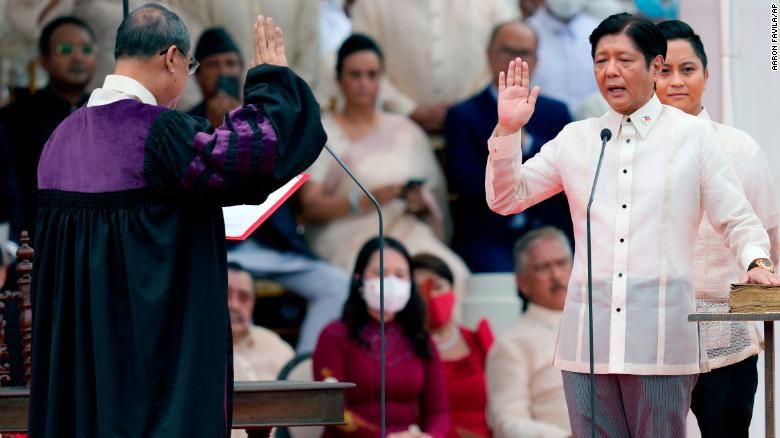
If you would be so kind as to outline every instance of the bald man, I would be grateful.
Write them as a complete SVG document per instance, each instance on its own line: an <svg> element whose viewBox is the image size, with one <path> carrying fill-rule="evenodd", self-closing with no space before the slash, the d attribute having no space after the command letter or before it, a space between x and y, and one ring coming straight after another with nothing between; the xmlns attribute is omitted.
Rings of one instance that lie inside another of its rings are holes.
<svg viewBox="0 0 780 438"><path fill-rule="evenodd" d="M455 197L450 206L454 225L453 248L466 262L473 272L513 272L512 244L526 232L544 225L552 225L563 230L571 240L572 231L568 208L563 196L557 196L549 205L541 204L515 216L500 216L490 211L485 203L485 170L488 154L484 141L490 137L496 123L497 91L493 81L476 95L450 109L445 122L446 162L449 190ZM519 56L528 60L532 70L537 62L537 40L534 30L523 22L513 20L494 27L486 52L487 60L494 81L510 60ZM565 104L540 95L536 112L525 129L523 158L529 158L537 153L543 144L555 137L571 119Z"/></svg>

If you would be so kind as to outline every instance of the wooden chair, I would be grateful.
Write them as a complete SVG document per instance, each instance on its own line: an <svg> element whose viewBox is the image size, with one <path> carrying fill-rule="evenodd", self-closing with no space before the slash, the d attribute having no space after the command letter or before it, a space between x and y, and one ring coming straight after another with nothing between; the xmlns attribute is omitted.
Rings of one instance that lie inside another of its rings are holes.
<svg viewBox="0 0 780 438"><path fill-rule="evenodd" d="M32 323L30 293L32 262L34 251L29 245L30 240L27 231L23 231L20 238L21 245L17 251L18 264L16 270L21 275L17 283L18 290L0 293L0 386L8 386L11 381L9 355L5 329L6 323L4 319L6 303L16 301L19 312L19 324L21 335L24 382L25 386L29 387L31 371L31 349Z"/></svg>

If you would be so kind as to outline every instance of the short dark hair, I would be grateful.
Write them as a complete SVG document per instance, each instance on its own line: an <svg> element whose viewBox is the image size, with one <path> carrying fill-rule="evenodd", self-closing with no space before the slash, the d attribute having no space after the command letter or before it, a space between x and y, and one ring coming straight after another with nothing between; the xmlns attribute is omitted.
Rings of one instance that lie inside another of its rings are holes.
<svg viewBox="0 0 780 438"><path fill-rule="evenodd" d="M227 269L230 271L245 272L249 273L249 271L240 264L237 262L228 262L227 265Z"/></svg>
<svg viewBox="0 0 780 438"><path fill-rule="evenodd" d="M338 50L336 64L336 73L337 77L340 77L343 67L343 62L345 58L354 53L360 51L370 51L375 53L378 57L382 66L384 63L384 57L381 49L377 43L373 39L366 35L362 34L352 34L344 41Z"/></svg>
<svg viewBox="0 0 780 438"><path fill-rule="evenodd" d="M56 29L64 25L71 24L79 27L85 30L93 40L97 39L93 30L84 20L74 16L61 16L49 22L43 29L39 37L38 44L39 53L43 56L49 56L51 52L50 41L52 35Z"/></svg>
<svg viewBox="0 0 780 438"><path fill-rule="evenodd" d="M253 297L257 293L256 288L255 281L254 277L251 272L242 265L237 262L232 261L227 263L227 270L241 273L245 273L249 275L251 280L251 289Z"/></svg>
<svg viewBox="0 0 780 438"><path fill-rule="evenodd" d="M116 60L125 57L140 57L147 58L157 55L162 51L173 45L185 54L190 52L191 44L190 37L186 26L178 15L161 5L154 3L147 3L133 10L122 22L117 30L114 54Z"/></svg>
<svg viewBox="0 0 780 438"><path fill-rule="evenodd" d="M596 46L603 36L609 35L625 33L633 42L638 50L642 52L646 61L646 67L649 67L653 60L659 55L665 58L667 47L666 40L656 25L648 19L624 12L612 15L603 20L593 31L589 38L591 46L591 55L595 60Z"/></svg>
<svg viewBox="0 0 780 438"><path fill-rule="evenodd" d="M428 269L440 277L446 280L451 284L454 284L454 277L453 273L447 264L440 258L432 254L426 253L421 253L412 257L412 270L421 269Z"/></svg>
<svg viewBox="0 0 780 438"><path fill-rule="evenodd" d="M703 44L699 35L694 32L690 25L680 20L668 20L658 24L657 27L667 41L681 39L690 43L696 55L701 61L704 68L707 68L708 62L706 53Z"/></svg>

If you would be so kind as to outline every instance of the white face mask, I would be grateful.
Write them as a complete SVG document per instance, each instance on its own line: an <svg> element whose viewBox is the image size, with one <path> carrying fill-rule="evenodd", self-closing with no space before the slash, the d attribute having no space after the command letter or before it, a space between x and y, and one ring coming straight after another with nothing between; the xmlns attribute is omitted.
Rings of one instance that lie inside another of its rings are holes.
<svg viewBox="0 0 780 438"><path fill-rule="evenodd" d="M584 0L546 0L546 6L556 17L567 21L571 19L583 10L584 6Z"/></svg>
<svg viewBox="0 0 780 438"><path fill-rule="evenodd" d="M384 277L384 311L387 313L397 313L404 309L410 298L411 290L411 282L393 276ZM376 311L380 310L380 278L371 278L364 280L362 291L363 298L369 308Z"/></svg>

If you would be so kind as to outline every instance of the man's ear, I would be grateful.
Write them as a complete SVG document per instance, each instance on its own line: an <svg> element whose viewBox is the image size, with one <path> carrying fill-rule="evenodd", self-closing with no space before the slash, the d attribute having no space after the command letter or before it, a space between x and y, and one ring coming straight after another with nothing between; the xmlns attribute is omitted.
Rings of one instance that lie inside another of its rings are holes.
<svg viewBox="0 0 780 438"><path fill-rule="evenodd" d="M663 67L664 63L664 57L658 54L652 61L650 67L652 76L655 81L658 77Z"/></svg>
<svg viewBox="0 0 780 438"><path fill-rule="evenodd" d="M163 56L164 61L166 70L172 73L175 71L175 63L174 65L176 53L178 50L176 46L172 44Z"/></svg>

